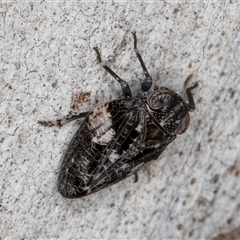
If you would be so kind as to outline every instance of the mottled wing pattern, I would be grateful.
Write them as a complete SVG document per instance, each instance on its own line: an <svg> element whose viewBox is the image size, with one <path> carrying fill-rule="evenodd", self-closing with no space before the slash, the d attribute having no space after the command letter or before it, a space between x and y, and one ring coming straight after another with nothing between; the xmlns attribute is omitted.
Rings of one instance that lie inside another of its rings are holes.
<svg viewBox="0 0 240 240"><path fill-rule="evenodd" d="M87 116L72 140L64 157L58 181L58 191L65 197L73 198L85 196L92 193L107 187L127 177L136 172L144 166L157 158L161 152L165 149L168 144L174 140L176 136L168 136L153 122L147 119L148 115L143 107L134 107L133 104L134 99L119 99L101 105L97 107Z"/></svg>
<svg viewBox="0 0 240 240"><path fill-rule="evenodd" d="M91 182L96 181L96 177L104 173L109 163L114 157L113 152L112 155L108 152L110 145L115 145L117 139L119 143L119 149L121 146L121 142L125 139L117 131L113 129L113 119L109 110L109 107L115 115L114 120L119 129L124 129L129 122L130 117L136 118L132 112L128 113L128 110L131 105L131 100L125 99L117 100L112 102L103 104L97 107L87 116L72 140L69 145L68 149L63 158L63 162L58 181L58 189L61 194L66 197L78 197L86 194L91 188ZM120 136L116 139L116 135Z"/></svg>

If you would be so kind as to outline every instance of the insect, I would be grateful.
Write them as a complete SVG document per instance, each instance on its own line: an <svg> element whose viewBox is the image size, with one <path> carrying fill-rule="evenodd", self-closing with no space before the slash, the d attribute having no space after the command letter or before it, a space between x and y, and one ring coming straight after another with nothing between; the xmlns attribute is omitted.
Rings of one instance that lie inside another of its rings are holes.
<svg viewBox="0 0 240 240"><path fill-rule="evenodd" d="M103 103L88 112L82 112L54 121L39 121L40 124L47 126L55 125L60 126L76 119L85 118L69 145L63 157L61 168L58 180L58 191L63 197L70 198L74 198L83 197L103 189L116 183L135 173L158 158L158 156L162 153L169 143L173 142L178 134L183 134L188 128L190 121L189 113L195 109L195 104L191 90L197 86L197 82L194 86L186 88L186 84L189 78L185 81L185 87L188 99L188 103L184 101L176 92L164 87L151 89L152 85L152 78L148 72L137 46L137 37L135 32L133 32L134 46L134 50L142 68L145 78L141 83L141 87L137 95L133 97L128 83L122 79L102 61L98 48L93 48L96 52L98 61L107 72L111 74L114 79L120 83L122 89L123 97L115 100Z"/></svg>

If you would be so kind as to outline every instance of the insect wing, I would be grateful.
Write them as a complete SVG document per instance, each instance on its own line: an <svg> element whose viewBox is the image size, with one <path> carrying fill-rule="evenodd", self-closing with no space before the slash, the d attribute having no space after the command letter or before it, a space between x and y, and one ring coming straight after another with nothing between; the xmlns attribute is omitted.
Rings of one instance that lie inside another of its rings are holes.
<svg viewBox="0 0 240 240"><path fill-rule="evenodd" d="M107 103L103 104L97 107L91 112L87 116L70 143L68 148L64 156L58 181L58 191L65 197L71 197L69 198L80 197L92 193L93 182L97 181L98 176L106 174L106 169L111 166L111 161L116 160L117 152L114 156L114 150L110 153L109 149L114 147L121 148L121 141L124 141L124 135L119 130L124 129L129 123L133 124L136 120L135 112L129 112L129 108L131 105L131 99L120 99ZM132 121L129 121L130 117Z"/></svg>

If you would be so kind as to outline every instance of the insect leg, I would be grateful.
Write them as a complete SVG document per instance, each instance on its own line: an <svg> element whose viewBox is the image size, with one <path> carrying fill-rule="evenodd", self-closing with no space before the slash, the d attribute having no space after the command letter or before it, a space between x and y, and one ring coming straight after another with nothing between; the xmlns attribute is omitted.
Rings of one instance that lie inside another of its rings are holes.
<svg viewBox="0 0 240 240"><path fill-rule="evenodd" d="M185 82L185 86L188 99L188 109L189 111L193 111L195 108L195 104L191 90L192 90L198 86L198 85L197 81L193 86L186 88L186 85L188 81L192 78L192 75L189 75Z"/></svg>
<svg viewBox="0 0 240 240"><path fill-rule="evenodd" d="M138 182L138 173L136 173L138 172L134 173L134 183Z"/></svg>
<svg viewBox="0 0 240 240"><path fill-rule="evenodd" d="M134 39L134 50L137 56L143 70L145 77L145 78L141 85L141 89L146 92L151 88L152 84L152 78L149 74L146 67L144 62L139 51L137 47L137 39L136 32L132 32Z"/></svg>
<svg viewBox="0 0 240 240"><path fill-rule="evenodd" d="M86 117L89 112L83 112L79 113L75 115L70 115L65 117L61 119L58 119L54 121L38 121L39 124L50 127L52 126L56 126L60 127L72 121L82 118Z"/></svg>
<svg viewBox="0 0 240 240"><path fill-rule="evenodd" d="M107 72L111 74L111 76L121 84L122 91L124 96L127 97L132 97L131 89L130 88L127 82L119 77L115 72L110 69L107 65L102 62L101 58L100 53L97 47L92 48L95 50L97 55L97 59L103 68L107 70Z"/></svg>

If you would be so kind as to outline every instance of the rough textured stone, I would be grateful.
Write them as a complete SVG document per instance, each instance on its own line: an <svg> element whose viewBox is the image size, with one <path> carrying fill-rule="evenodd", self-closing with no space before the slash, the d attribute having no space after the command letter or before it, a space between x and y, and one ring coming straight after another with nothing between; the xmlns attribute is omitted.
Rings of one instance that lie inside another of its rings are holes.
<svg viewBox="0 0 240 240"><path fill-rule="evenodd" d="M1 3L0 8L0 45L1 49L0 72L1 85L0 92L0 213L0 238L92 238L191 239L207 239L240 227L240 103L239 99L240 85L240 6L235 1L223 3L211 2L143 2L133 3L119 2L77 3L73 1L63 2L43 2ZM86 111L100 102L113 99L121 95L121 88L97 63L95 53L92 48L98 46L101 50L103 57L118 74L127 80L135 93L139 87L143 75L133 49L133 41L131 32L137 30L139 40L138 45L149 71L157 85L168 87L183 95L183 82L189 74L193 74L193 82L198 80L199 86L195 94L197 110L191 114L191 124L186 134L180 137L161 155L159 160L139 173L137 183L131 178L100 192L83 199L73 200L64 199L57 193L56 184L62 155L80 123L76 122L60 128L45 128L37 124L38 120L49 120L58 118L68 113L74 94L91 93L89 101L82 103L81 110Z"/></svg>

